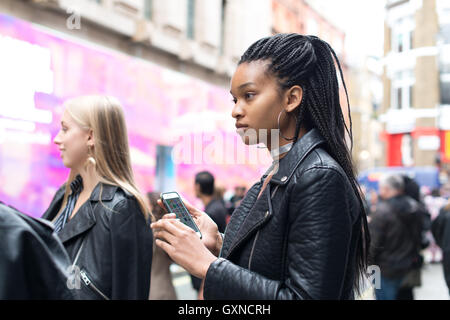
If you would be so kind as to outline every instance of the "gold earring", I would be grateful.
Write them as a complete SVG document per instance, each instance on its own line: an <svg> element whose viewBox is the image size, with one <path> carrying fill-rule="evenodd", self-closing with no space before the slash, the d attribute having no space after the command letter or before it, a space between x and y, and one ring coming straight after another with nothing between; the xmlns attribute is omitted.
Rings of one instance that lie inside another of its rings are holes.
<svg viewBox="0 0 450 320"><path fill-rule="evenodd" d="M93 165L94 166L96 166L96 161L93 155L93 152L91 151L93 147L94 146L88 146L88 153L89 157L88 157L87 161Z"/></svg>

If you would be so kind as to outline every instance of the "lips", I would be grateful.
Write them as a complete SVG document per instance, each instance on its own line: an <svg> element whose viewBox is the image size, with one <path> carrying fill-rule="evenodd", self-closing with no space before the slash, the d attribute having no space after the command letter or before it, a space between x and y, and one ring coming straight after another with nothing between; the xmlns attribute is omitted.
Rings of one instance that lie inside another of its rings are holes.
<svg viewBox="0 0 450 320"><path fill-rule="evenodd" d="M245 128L249 126L242 124L235 123L237 124L235 125L237 129Z"/></svg>

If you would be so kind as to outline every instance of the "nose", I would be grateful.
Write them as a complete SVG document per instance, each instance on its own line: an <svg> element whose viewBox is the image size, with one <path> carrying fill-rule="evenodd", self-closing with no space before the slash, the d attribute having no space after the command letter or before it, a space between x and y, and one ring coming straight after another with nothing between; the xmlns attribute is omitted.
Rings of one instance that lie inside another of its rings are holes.
<svg viewBox="0 0 450 320"><path fill-rule="evenodd" d="M58 133L55 137L53 141L55 143L53 144L60 145L62 143L60 137L60 131L58 131Z"/></svg>
<svg viewBox="0 0 450 320"><path fill-rule="evenodd" d="M242 117L243 115L243 109L238 102L234 105L234 106L232 110L232 114L231 114L233 118L238 119Z"/></svg>

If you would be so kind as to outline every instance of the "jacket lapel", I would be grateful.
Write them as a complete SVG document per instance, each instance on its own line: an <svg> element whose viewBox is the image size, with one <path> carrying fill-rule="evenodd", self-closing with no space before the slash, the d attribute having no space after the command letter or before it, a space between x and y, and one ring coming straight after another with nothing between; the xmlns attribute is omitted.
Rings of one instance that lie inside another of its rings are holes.
<svg viewBox="0 0 450 320"><path fill-rule="evenodd" d="M221 256L223 257L227 256L228 251L233 244L235 238L242 224L253 206L254 205L262 183L258 182L251 187L240 204L235 210L232 215L229 223L226 228L223 245L221 252Z"/></svg>
<svg viewBox="0 0 450 320"><path fill-rule="evenodd" d="M57 234L63 243L76 237L90 229L95 225L96 221L93 208L96 206L100 199L103 201L111 201L113 198L118 188L117 186L102 183L98 183L92 192L89 200L80 207L79 210L71 220L67 222L63 229ZM65 185L63 185L57 192L51 204L42 217L42 218L52 221L61 207L65 191Z"/></svg>
<svg viewBox="0 0 450 320"><path fill-rule="evenodd" d="M270 196L270 184L269 182L258 200L257 197L260 191L260 187L256 188L252 198L254 205L250 208L245 208L240 214L240 219L239 228L231 238L227 233L226 238L231 240L227 246L227 250L222 253L225 258L229 258L234 251L266 222L270 217L272 211L270 207L271 203L269 200Z"/></svg>
<svg viewBox="0 0 450 320"><path fill-rule="evenodd" d="M82 234L94 226L96 222L91 201L88 200L80 207L78 211L72 219L68 221L62 230L60 231L58 235L62 242L64 243Z"/></svg>
<svg viewBox="0 0 450 320"><path fill-rule="evenodd" d="M62 202L64 197L65 189L65 184L59 188L56 193L52 201L47 210L46 210L41 218L47 220L52 221L58 212L61 208Z"/></svg>
<svg viewBox="0 0 450 320"><path fill-rule="evenodd" d="M316 148L325 143L324 139L316 128L309 131L295 143L290 152L287 153L285 157L280 160L278 170L271 179L271 183L278 185L286 185L289 181L295 171L301 163L307 156L310 153Z"/></svg>

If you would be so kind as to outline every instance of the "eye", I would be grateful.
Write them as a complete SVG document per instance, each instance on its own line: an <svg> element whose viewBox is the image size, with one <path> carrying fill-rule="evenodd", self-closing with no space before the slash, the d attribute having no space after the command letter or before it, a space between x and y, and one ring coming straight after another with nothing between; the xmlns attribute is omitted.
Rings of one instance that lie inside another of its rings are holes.
<svg viewBox="0 0 450 320"><path fill-rule="evenodd" d="M247 99L251 99L256 95L253 93L246 93L245 96L246 99L249 100Z"/></svg>
<svg viewBox="0 0 450 320"><path fill-rule="evenodd" d="M237 99L233 97L233 99L231 100L235 105L237 103Z"/></svg>
<svg viewBox="0 0 450 320"><path fill-rule="evenodd" d="M62 127L61 129L64 133L65 132L68 130L66 127Z"/></svg>

